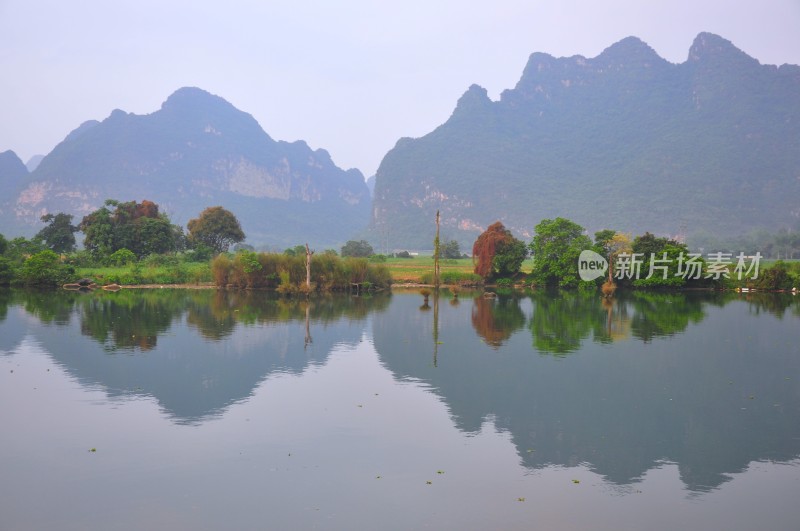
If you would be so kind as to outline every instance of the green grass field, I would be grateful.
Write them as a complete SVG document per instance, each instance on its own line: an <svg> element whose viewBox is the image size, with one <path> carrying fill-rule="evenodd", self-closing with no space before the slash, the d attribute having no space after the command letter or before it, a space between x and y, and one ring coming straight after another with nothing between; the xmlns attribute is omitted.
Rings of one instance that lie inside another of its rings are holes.
<svg viewBox="0 0 800 531"><path fill-rule="evenodd" d="M385 264L389 269L394 283L420 283L424 274L433 272L434 260L430 255L424 257L400 258L388 258ZM464 259L449 259L440 261L440 268L442 273L451 272L455 272L465 274L471 274L475 270L471 258ZM522 263L522 272L529 273L532 269L533 261L529 259Z"/></svg>

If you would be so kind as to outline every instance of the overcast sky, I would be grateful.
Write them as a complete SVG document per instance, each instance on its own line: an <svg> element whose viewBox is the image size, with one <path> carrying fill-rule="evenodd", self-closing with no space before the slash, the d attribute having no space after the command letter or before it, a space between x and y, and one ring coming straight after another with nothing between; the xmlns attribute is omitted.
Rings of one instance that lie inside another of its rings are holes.
<svg viewBox="0 0 800 531"><path fill-rule="evenodd" d="M325 148L340 167L360 169L367 176L374 173L386 152L403 136L422 137L449 117L459 96L473 83L486 87L493 98L517 83L529 55L537 51L559 56L581 55L592 58L625 36L637 35L670 62L683 62L696 35L703 31L715 32L764 64L800 63L800 0L673 0L658 2L639 0L491 0L407 0L392 3L373 0L316 1L300 0L279 1L59 0L0 0L0 152L12 149L26 162L33 154L46 154L82 121L106 118L114 108L138 114L154 113L171 93L183 86L197 86L222 97L255 117L268 134L278 140L305 140L314 148Z"/></svg>

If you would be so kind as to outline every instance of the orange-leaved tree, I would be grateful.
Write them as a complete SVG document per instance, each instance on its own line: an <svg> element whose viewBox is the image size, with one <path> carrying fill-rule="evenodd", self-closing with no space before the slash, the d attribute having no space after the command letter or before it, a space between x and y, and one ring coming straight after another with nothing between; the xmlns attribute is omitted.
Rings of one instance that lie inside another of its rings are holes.
<svg viewBox="0 0 800 531"><path fill-rule="evenodd" d="M515 238L512 233L499 221L491 225L478 237L473 246L473 256L474 272L485 279L495 273L499 275L512 275L518 272L523 261L527 255L527 250L523 242Z"/></svg>

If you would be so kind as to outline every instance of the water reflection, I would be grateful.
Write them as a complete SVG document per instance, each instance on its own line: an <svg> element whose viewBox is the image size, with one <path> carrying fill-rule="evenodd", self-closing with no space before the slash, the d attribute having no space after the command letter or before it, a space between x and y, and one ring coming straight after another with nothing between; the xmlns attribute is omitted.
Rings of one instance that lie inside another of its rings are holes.
<svg viewBox="0 0 800 531"><path fill-rule="evenodd" d="M720 485L755 460L789 461L800 455L800 390L795 376L800 375L800 326L771 318L752 318L767 308L796 311L798 300L779 296L765 305L759 299L741 300L736 296L711 293L634 293L607 302L595 296L564 292L556 294L540 293L494 301L476 298L471 308L445 306L439 318L438 368L425 357L428 321L419 318L419 312L403 311L406 301L398 297L389 312L375 318L373 329L375 346L387 367L397 376L427 383L446 401L460 430L476 434L487 419L510 433L523 464L534 469L553 464L570 467L585 462L610 481L622 485L633 483L664 462L677 462L683 483L692 491L704 491ZM519 330L526 319L534 347ZM487 347L503 357L487 356ZM468 332L468 321L481 342Z"/></svg>
<svg viewBox="0 0 800 531"><path fill-rule="evenodd" d="M519 299L511 295L500 295L489 299L480 295L474 298L471 316L472 325L478 335L490 346L496 350L515 332L525 326L526 318L520 306Z"/></svg>
<svg viewBox="0 0 800 531"><path fill-rule="evenodd" d="M696 492L716 488L755 461L787 462L800 456L800 339L798 298L787 295L696 293L623 293L610 302L591 294L541 292L499 295L495 300L463 292L457 305L446 291L435 295L428 311L420 311L419 293L362 297L327 296L303 300L276 297L260 292L168 290L83 294L0 290L0 355L8 353L29 334L81 385L103 389L113 399L152 395L173 423L198 424L223 414L228 406L247 399L271 373L301 373L311 366L324 364L335 345L357 343L370 332L381 363L396 378L422 382L447 405L456 428L467 434L478 433L488 420L510 436L523 466L536 470L550 465L587 466L611 482L628 486L665 462L676 464L685 487Z"/></svg>
<svg viewBox="0 0 800 531"><path fill-rule="evenodd" d="M362 338L366 315L386 309L390 296L332 298L323 296L310 302L278 298L262 292L230 293L206 290L125 290L115 293L80 294L59 292L6 291L0 311L8 316L0 325L1 348L9 352L29 333L48 351L49 355L85 386L104 388L110 398L153 396L176 423L196 424L219 415L230 405L248 398L261 381L276 372L300 373L310 365L323 363L336 344L357 344ZM25 321L25 315L36 317L40 325ZM10 306L24 309L24 313L7 311Z"/></svg>

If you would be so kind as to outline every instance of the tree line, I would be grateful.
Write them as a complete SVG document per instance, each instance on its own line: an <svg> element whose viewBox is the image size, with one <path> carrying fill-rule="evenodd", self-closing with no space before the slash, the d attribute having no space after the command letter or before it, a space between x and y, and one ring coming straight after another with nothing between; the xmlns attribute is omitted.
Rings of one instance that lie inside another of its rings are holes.
<svg viewBox="0 0 800 531"><path fill-rule="evenodd" d="M578 288L595 289L602 286L605 294L612 293L617 286L648 288L729 287L745 286L760 289L789 289L800 284L800 266L781 262L761 266L759 271L758 258L742 253L740 258L749 269L742 275L737 269L737 253L719 251L703 256L699 253L691 253L686 243L670 238L656 236L648 232L633 238L628 234L609 229L596 232L592 241L583 227L568 219L560 217L541 221L535 228L533 238L529 244L517 239L499 222L492 224L477 239L473 247L473 259L476 273L486 280L522 279L538 287ZM590 281L582 280L579 271L579 259L582 251L592 251L603 258L608 266L606 274ZM530 255L533 259L533 269L526 277L521 271L522 262ZM725 263L712 264L706 257L724 258ZM698 274L686 274L690 264Z"/></svg>
<svg viewBox="0 0 800 531"><path fill-rule="evenodd" d="M241 242L246 238L240 224L234 214L220 206L209 207L187 223L187 232L173 223L157 204L149 200L122 202L108 198L103 206L83 217L77 225L73 223L73 215L64 213L46 214L39 219L46 225L30 240L20 237L9 240L0 234L0 286L15 283L31 285L56 284L74 280L75 267L93 265L123 265L148 256L182 252L189 261L208 261L212 256L228 250L232 244ZM83 250L78 251L75 233L84 234Z"/></svg>
<svg viewBox="0 0 800 531"><path fill-rule="evenodd" d="M172 222L156 203L148 200L122 202L108 198L100 208L85 216L75 225L72 215L64 213L46 214L40 218L45 225L31 240L20 237L8 241L0 234L0 285L59 285L76 281L77 267L116 266L134 265L132 274L111 275L112 282L141 284L142 275L138 274L139 264L166 265L178 271L181 262L211 262L211 274L217 284L243 288L268 287L291 291L299 289L307 248L304 244L287 249L282 253L255 253L253 247L242 243L245 235L236 216L221 206L208 207L187 223L186 231ZM361 287L387 287L390 283L389 271L359 258L370 258L370 262L380 261L368 242L351 240L341 248L341 261L336 250L327 249L308 264L309 283L319 290L346 289L355 284ZM185 276L174 272L167 275L177 283L185 281ZM83 250L78 250L76 233L83 233ZM236 255L224 255L233 245Z"/></svg>

